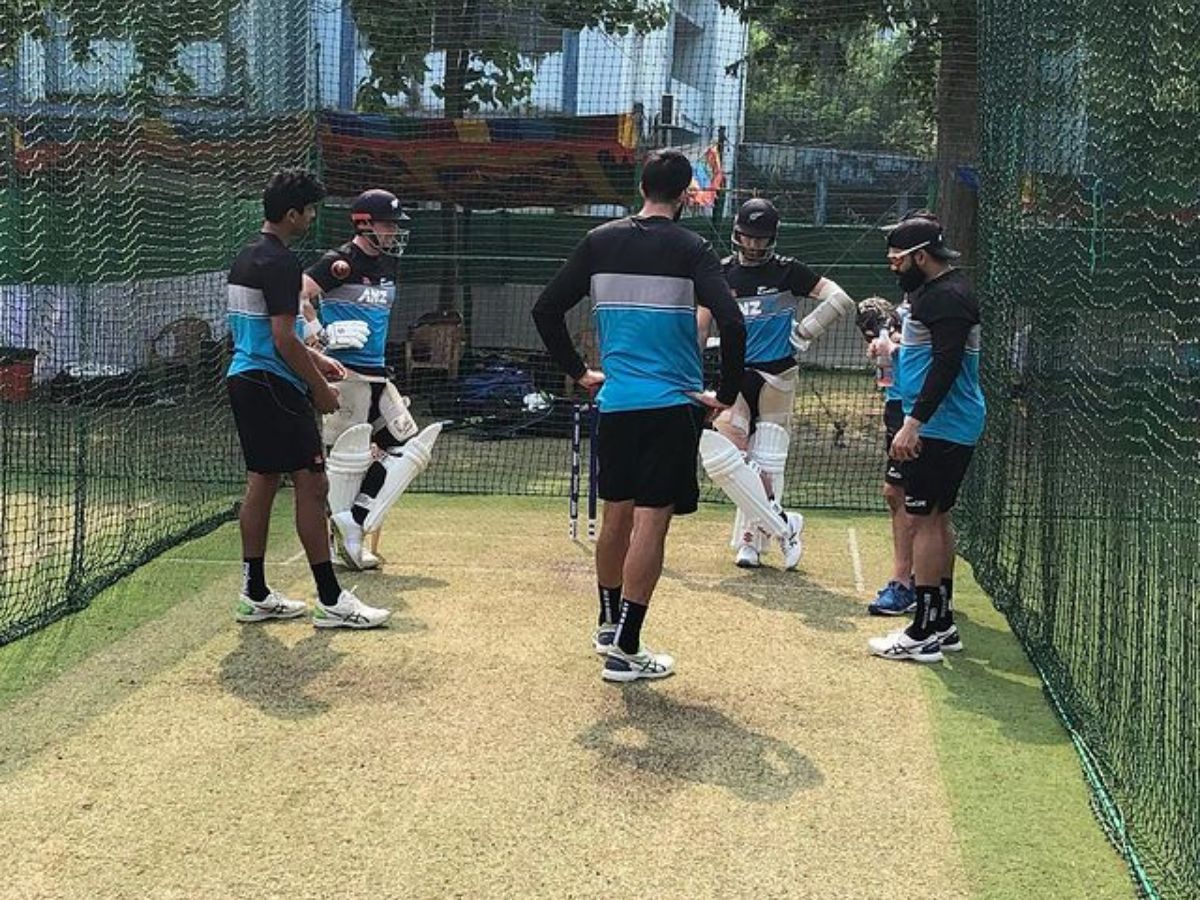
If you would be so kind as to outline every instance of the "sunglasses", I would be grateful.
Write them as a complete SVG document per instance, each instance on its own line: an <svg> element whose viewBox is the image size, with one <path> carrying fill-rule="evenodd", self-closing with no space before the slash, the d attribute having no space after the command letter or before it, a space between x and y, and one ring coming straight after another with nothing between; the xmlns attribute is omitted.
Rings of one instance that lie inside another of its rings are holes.
<svg viewBox="0 0 1200 900"><path fill-rule="evenodd" d="M889 250L886 255L887 261L898 261L911 254L928 246L934 242L931 239L904 250L898 251Z"/></svg>

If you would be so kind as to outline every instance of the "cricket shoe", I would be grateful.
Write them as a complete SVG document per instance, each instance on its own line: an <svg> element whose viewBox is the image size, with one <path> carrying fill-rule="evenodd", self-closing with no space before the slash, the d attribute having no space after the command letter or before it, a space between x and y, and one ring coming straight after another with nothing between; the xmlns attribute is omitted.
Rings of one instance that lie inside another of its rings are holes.
<svg viewBox="0 0 1200 900"><path fill-rule="evenodd" d="M805 522L803 515L796 513L787 513L786 518L788 526L788 530L786 534L778 538L779 546L784 558L784 570L792 570L796 568L803 554L803 545L802 534Z"/></svg>
<svg viewBox="0 0 1200 900"><path fill-rule="evenodd" d="M602 677L605 681L622 683L635 681L641 679L662 679L674 673L675 659L668 654L654 652L643 645L636 654L628 654L615 644L607 652Z"/></svg>
<svg viewBox="0 0 1200 900"><path fill-rule="evenodd" d="M900 616L912 611L916 605L916 597L915 592L911 586L892 580L879 591L875 599L868 606L869 614L877 616Z"/></svg>
<svg viewBox="0 0 1200 900"><path fill-rule="evenodd" d="M240 597L236 611L236 621L246 623L275 619L289 619L303 615L308 609L307 604L302 601L291 600L272 590L262 601L254 601L244 594Z"/></svg>
<svg viewBox="0 0 1200 900"><path fill-rule="evenodd" d="M615 625L607 624L599 626L593 633L592 641L595 652L602 656L606 656L610 649L615 645L615 641L617 629Z"/></svg>
<svg viewBox="0 0 1200 900"><path fill-rule="evenodd" d="M936 630L934 634L940 645L940 649L944 652L961 652L964 648L960 635L956 626L952 623L945 630Z"/></svg>
<svg viewBox="0 0 1200 900"><path fill-rule="evenodd" d="M869 639L868 644L871 653L886 659L899 660L911 660L923 663L941 662L944 658L937 637L932 635L922 640L912 638L902 629L886 635Z"/></svg>
<svg viewBox="0 0 1200 900"><path fill-rule="evenodd" d="M351 569L360 570L366 568L364 558L364 531L361 525L355 521L350 510L345 510L331 515L336 534L336 543L338 555L345 565Z"/></svg>
<svg viewBox="0 0 1200 900"><path fill-rule="evenodd" d="M391 610L372 607L364 603L351 591L343 589L336 604L329 606L319 603L314 607L312 619L315 628L333 628L344 627L354 629L368 629L383 625L391 616Z"/></svg>

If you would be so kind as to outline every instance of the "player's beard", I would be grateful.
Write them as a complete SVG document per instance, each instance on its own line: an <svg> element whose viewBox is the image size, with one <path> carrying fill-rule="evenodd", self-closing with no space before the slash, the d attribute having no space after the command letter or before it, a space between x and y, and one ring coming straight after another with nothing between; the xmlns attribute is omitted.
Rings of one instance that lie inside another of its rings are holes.
<svg viewBox="0 0 1200 900"><path fill-rule="evenodd" d="M921 286L925 281L925 277L922 271L913 263L910 268L904 271L900 272L896 276L901 290L907 293L911 293Z"/></svg>

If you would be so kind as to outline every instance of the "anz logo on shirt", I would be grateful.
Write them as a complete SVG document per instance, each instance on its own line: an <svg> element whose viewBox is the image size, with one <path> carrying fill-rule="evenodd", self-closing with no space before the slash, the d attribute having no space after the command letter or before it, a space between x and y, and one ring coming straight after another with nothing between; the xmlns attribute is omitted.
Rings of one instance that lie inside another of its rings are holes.
<svg viewBox="0 0 1200 900"><path fill-rule="evenodd" d="M390 283L382 283L378 286L363 287L357 298L357 302L366 305L376 305L387 306L392 303L394 292L394 285Z"/></svg>
<svg viewBox="0 0 1200 900"><path fill-rule="evenodd" d="M760 287L759 292L762 296L752 299L738 299L738 303L745 318L752 318L773 313L778 309L780 295L775 289L768 287Z"/></svg>

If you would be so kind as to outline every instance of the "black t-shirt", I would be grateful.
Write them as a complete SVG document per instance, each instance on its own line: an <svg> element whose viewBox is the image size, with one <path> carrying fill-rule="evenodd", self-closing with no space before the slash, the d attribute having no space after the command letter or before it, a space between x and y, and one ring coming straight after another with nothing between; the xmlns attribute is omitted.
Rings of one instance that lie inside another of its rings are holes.
<svg viewBox="0 0 1200 900"><path fill-rule="evenodd" d="M396 281L398 259L383 254L375 255L368 254L351 240L336 248L325 252L318 261L305 271L320 287L326 296L343 285L372 285L377 286L386 281Z"/></svg>
<svg viewBox="0 0 1200 900"><path fill-rule="evenodd" d="M351 240L333 250L327 252L305 272L322 289L323 295L320 307L320 317L324 325L337 321L355 320L365 322L370 330L367 342L363 348L329 351L342 363L363 374L379 375L386 373L386 346L391 308L394 303L398 262L395 257L382 254L374 255L367 253Z"/></svg>
<svg viewBox="0 0 1200 900"><path fill-rule="evenodd" d="M973 353L972 368L968 373L968 381L977 380L981 316L978 301L966 276L961 269L952 269L920 287L910 295L911 311L905 325L903 343L914 362L914 370L925 375L919 386L915 384L908 386L918 392L910 414L924 422L929 421L955 385L963 368L967 351ZM963 390L972 389L968 383Z"/></svg>
<svg viewBox="0 0 1200 900"><path fill-rule="evenodd" d="M695 317L697 303L711 310L723 337L721 379L718 394L725 403L736 399L743 367L744 323L709 242L666 217L632 216L606 223L588 233L534 304L533 317L545 345L559 366L574 379L584 373L584 362L573 347L564 317L586 294L592 299L606 381L599 395L601 410L612 411L655 408L689 402L688 393L701 390L703 380Z"/></svg>
<svg viewBox="0 0 1200 900"><path fill-rule="evenodd" d="M281 376L302 390L306 389L304 382L285 362L275 346L270 317L283 315L298 316L302 271L300 261L275 235L260 232L237 256L230 270L227 281L227 306L234 351L228 374L234 375L253 370L264 370Z"/></svg>
<svg viewBox="0 0 1200 900"><path fill-rule="evenodd" d="M745 318L747 334L746 365L773 374L778 374L796 365L790 341L792 327L800 299L809 296L822 278L803 263L791 257L775 255L761 265L743 266L734 254L721 261L724 275L734 293Z"/></svg>

